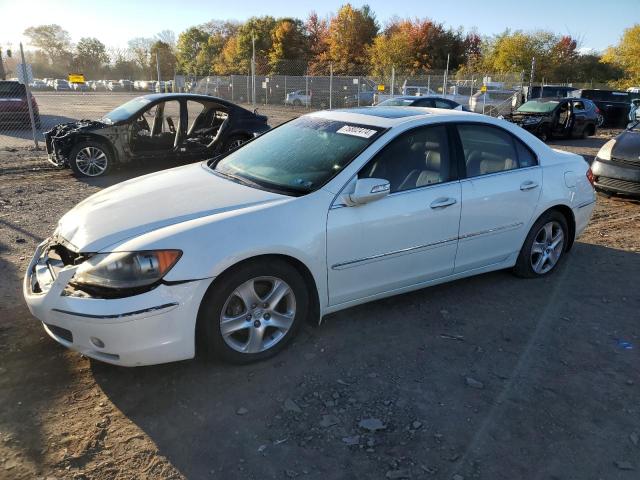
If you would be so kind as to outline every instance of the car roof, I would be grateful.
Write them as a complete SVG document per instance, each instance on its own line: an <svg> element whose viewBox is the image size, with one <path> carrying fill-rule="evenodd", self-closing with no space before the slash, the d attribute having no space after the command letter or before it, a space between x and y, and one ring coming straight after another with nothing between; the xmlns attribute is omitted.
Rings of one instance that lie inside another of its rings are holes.
<svg viewBox="0 0 640 480"><path fill-rule="evenodd" d="M438 95L428 94L426 95L410 95L394 96L388 99L385 99L385 101L394 99L407 100L431 99L437 99L450 100L445 97Z"/></svg>
<svg viewBox="0 0 640 480"><path fill-rule="evenodd" d="M434 119L438 117L447 117L447 119L468 119L468 115L475 116L482 116L477 114L455 110L406 106L387 106L382 107L372 106L347 109L327 110L310 113L309 115L328 119L380 127L385 128L390 128L412 120L433 116Z"/></svg>

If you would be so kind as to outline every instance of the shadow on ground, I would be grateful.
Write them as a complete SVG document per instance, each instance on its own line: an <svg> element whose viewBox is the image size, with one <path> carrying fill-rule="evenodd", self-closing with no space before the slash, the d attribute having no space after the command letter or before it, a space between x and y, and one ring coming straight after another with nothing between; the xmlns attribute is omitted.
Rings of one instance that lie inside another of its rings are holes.
<svg viewBox="0 0 640 480"><path fill-rule="evenodd" d="M637 402L640 380L637 367L640 332L637 313L640 306L637 282L640 254L579 243L554 275L538 280L518 280L507 272L496 272L383 300L328 316L320 328L308 330L278 357L255 365L240 367L199 360L146 368L124 369L92 362L95 379L113 403L154 441L161 453L188 478L301 478L383 478L386 472L401 472L387 478L450 478L457 473L467 478L631 478L614 462L637 460L637 449L627 438L640 430ZM377 431L359 427L360 419L377 418L384 424ZM621 341L632 342L634 349L621 348Z"/></svg>

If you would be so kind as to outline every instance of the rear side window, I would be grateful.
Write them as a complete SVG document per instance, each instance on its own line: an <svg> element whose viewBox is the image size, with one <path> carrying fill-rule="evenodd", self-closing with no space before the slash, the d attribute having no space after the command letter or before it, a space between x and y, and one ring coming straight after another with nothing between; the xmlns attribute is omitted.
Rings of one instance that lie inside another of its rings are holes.
<svg viewBox="0 0 640 480"><path fill-rule="evenodd" d="M467 177L474 177L496 173L533 166L537 164L535 156L531 150L507 131L492 126L473 124L462 124L457 126L458 131L463 150L466 167Z"/></svg>

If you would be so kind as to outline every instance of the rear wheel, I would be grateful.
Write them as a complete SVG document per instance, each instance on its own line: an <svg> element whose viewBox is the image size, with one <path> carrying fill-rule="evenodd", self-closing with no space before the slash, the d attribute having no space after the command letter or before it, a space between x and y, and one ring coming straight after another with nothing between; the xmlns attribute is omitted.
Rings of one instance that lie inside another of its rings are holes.
<svg viewBox="0 0 640 480"><path fill-rule="evenodd" d="M526 278L536 278L549 274L556 268L564 254L569 241L567 221L561 213L556 211L550 211L541 216L532 227L519 254L514 270L516 275Z"/></svg>
<svg viewBox="0 0 640 480"><path fill-rule="evenodd" d="M84 141L73 147L69 155L69 164L74 173L79 176L88 177L96 177L104 175L109 171L113 163L109 149L103 144L99 142L89 141Z"/></svg>
<svg viewBox="0 0 640 480"><path fill-rule="evenodd" d="M293 101L293 105L296 106L302 106L302 104L301 100L297 99L296 99Z"/></svg>
<svg viewBox="0 0 640 480"><path fill-rule="evenodd" d="M285 261L277 260L266 260L242 265L225 274L214 283L205 296L198 315L198 338L199 350L232 363L242 364L265 359L279 352L294 336L306 317L309 305L309 294L304 279L296 269Z"/></svg>
<svg viewBox="0 0 640 480"><path fill-rule="evenodd" d="M604 124L604 116L600 113L598 113L596 123L597 121L597 127L601 128Z"/></svg>

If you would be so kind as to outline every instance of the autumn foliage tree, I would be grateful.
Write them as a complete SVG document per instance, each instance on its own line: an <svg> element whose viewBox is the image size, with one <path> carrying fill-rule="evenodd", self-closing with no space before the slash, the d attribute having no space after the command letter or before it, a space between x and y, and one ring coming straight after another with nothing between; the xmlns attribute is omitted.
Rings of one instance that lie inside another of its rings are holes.
<svg viewBox="0 0 640 480"><path fill-rule="evenodd" d="M625 30L619 42L616 46L608 48L602 59L604 63L620 69L624 72L624 77L616 82L621 87L640 86L640 24L636 24Z"/></svg>

